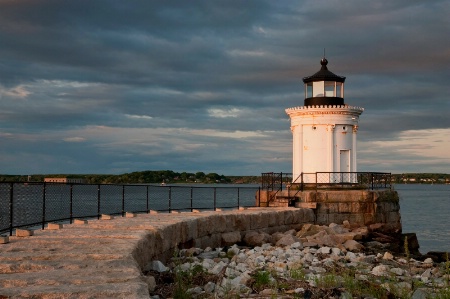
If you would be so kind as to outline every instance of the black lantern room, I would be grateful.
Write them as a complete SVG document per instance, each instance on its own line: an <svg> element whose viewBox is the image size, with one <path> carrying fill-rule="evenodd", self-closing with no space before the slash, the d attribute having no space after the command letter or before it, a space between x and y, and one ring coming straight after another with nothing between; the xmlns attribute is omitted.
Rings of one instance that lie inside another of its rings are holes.
<svg viewBox="0 0 450 299"><path fill-rule="evenodd" d="M314 75L302 78L305 85L305 99L304 104L305 106L324 105L344 105L344 82L346 78L335 74L328 70L327 66L328 62L326 58L322 58L320 62L321 64L321 70L314 74Z"/></svg>

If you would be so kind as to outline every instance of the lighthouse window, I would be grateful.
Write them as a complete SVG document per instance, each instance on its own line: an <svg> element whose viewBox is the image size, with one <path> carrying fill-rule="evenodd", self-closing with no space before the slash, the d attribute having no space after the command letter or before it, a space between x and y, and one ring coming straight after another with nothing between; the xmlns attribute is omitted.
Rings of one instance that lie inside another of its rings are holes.
<svg viewBox="0 0 450 299"><path fill-rule="evenodd" d="M331 97L335 96L335 82L325 82L325 96L327 97Z"/></svg>
<svg viewBox="0 0 450 299"><path fill-rule="evenodd" d="M337 82L336 85L336 96L339 97L343 98L343 94L342 93L343 89L342 88L343 84L341 82Z"/></svg>
<svg viewBox="0 0 450 299"><path fill-rule="evenodd" d="M308 98L313 97L313 84L311 83L307 83L306 86L306 94L305 98Z"/></svg>

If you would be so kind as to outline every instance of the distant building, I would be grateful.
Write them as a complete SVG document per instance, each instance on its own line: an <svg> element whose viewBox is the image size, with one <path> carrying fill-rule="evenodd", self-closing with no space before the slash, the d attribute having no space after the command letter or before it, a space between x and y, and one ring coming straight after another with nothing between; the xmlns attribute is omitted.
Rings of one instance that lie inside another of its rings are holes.
<svg viewBox="0 0 450 299"><path fill-rule="evenodd" d="M44 182L55 183L86 183L86 180L82 178L69 178L65 177L61 178L54 178L50 177L48 178L44 178Z"/></svg>

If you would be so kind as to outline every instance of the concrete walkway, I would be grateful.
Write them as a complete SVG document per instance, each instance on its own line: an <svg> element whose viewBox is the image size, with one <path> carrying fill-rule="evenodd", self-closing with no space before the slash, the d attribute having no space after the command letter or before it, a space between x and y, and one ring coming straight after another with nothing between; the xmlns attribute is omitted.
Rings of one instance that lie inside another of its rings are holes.
<svg viewBox="0 0 450 299"><path fill-rule="evenodd" d="M9 236L9 243L0 245L0 298L149 298L148 286L141 270L151 260L181 243L192 241L192 245L199 247L220 242L221 233L236 231L245 231L263 229L284 230L315 220L311 210L287 208L252 208L252 209L215 212L211 211L198 213L181 213L137 214L135 218L119 217L109 220L90 220L85 224L66 224L60 229L35 230L33 235L28 237Z"/></svg>

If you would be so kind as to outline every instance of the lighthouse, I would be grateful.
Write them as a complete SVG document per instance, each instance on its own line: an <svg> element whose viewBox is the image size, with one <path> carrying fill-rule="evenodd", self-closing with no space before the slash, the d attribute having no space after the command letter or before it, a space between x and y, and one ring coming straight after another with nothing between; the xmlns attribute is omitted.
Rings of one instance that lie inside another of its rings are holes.
<svg viewBox="0 0 450 299"><path fill-rule="evenodd" d="M345 77L336 75L327 68L328 62L325 57L320 60L321 69L314 74L303 78L305 97L303 106L289 108L285 110L290 118L293 137L293 183L299 182L312 183L317 182L316 173L322 173L321 183L333 183L345 181L350 183L356 181L356 175L351 174L357 172L357 161L356 146L359 117L365 109L346 104L344 100L344 87Z"/></svg>

